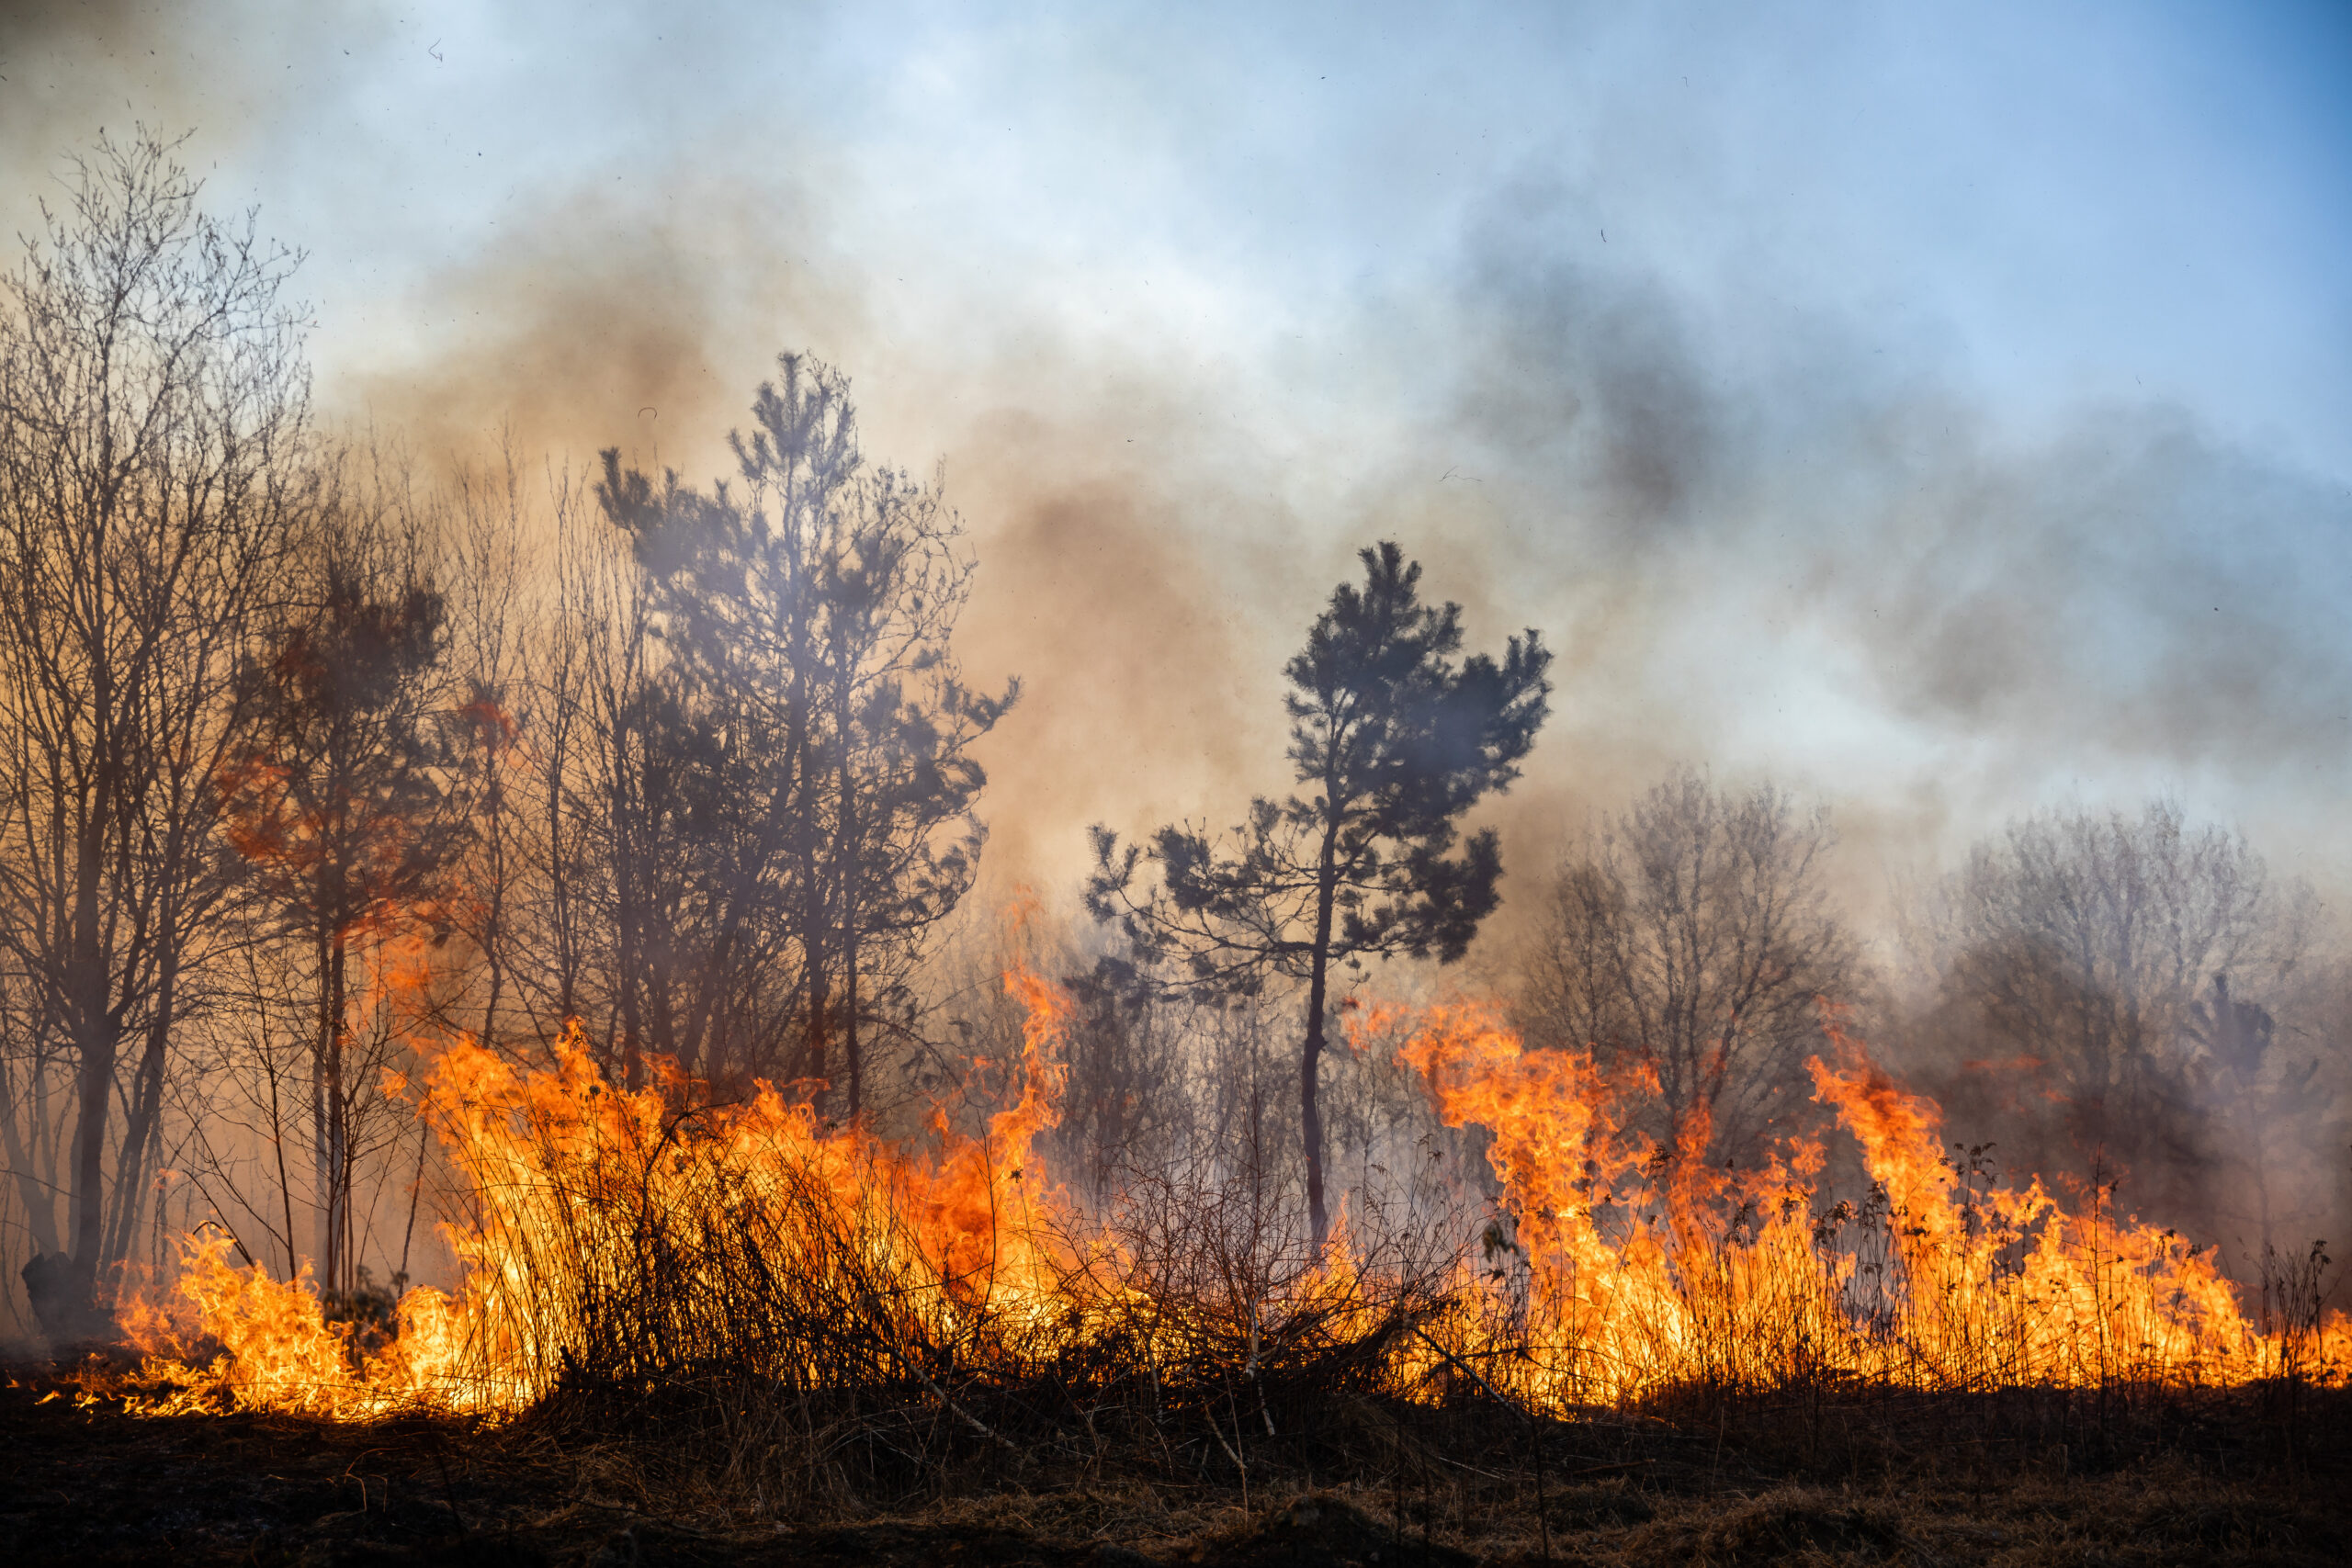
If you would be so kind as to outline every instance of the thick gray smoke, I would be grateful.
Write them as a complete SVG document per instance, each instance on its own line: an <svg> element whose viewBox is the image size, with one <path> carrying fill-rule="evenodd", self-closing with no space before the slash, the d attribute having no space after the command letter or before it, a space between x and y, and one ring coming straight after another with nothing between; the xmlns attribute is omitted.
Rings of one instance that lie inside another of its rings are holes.
<svg viewBox="0 0 2352 1568"><path fill-rule="evenodd" d="M1873 335L1870 321L1835 317L1725 323L1644 268L1603 259L1597 241L1564 243L1554 212L1520 206L1483 226L1464 246L1452 426L1471 446L1487 512L1521 520L1503 576L1541 581L1570 612L1563 640L1590 649L1593 694L1626 731L1611 751L1671 747L1696 757L1759 752L1831 795L1863 795L1861 816L1904 809L1904 795L1833 771L1854 749L1824 703L1874 713L1891 747L1929 743L1954 755L1943 802L1974 833L2003 786L2132 777L2235 795L2232 804L2278 812L2279 851L2324 876L2339 873L2345 843L2299 782L2342 776L2352 748L2352 489L2224 436L2185 408L2153 402L2082 405L2044 427L2019 431L1920 346ZM1792 643L1824 650L1829 680L1757 679Z"/></svg>
<svg viewBox="0 0 2352 1568"><path fill-rule="evenodd" d="M1394 534L1469 611L1478 641L1533 623L1564 650L1559 719L1507 812L1520 864L1679 759L1777 774L1839 800L1862 888L1893 863L1929 866L2052 790L2134 795L2170 787L2340 874L2352 852L2326 784L2346 763L2346 488L2159 400L2004 406L1929 307L1800 286L1808 255L1780 226L1826 218L1818 192L1763 199L1734 132L1804 135L1801 73L1846 59L1824 38L1724 36L1788 78L1778 99L1653 28L1571 21L1524 40L1496 92L1552 106L1547 70L1578 85L1466 180L1449 175L1487 125L1450 99L1426 98L1409 137L1381 105L1464 41L1351 45L1315 69L1355 96L1251 112L1182 51L1159 59L1183 88L1148 109L1108 107L1151 30L1073 23L1017 47L991 28L933 35L908 20L709 16L666 24L520 11L498 25L360 5L281 17L232 4L189 14L122 5L13 7L0 37L8 218L109 119L197 127L188 154L225 206L259 202L264 228L310 250L323 406L440 465L506 439L526 458L583 461L606 444L704 480L725 468L720 441L777 349L810 348L856 377L871 451L922 470L939 457L985 562L968 635L973 668L1019 670L1033 694L1020 725L997 741L1000 869L1056 882L1080 855L1074 822L1232 813L1279 770L1278 665L1360 544ZM1294 247L1310 231L1359 271L1261 277L1242 246ZM1177 276L1131 276L1104 224L1143 225Z"/></svg>

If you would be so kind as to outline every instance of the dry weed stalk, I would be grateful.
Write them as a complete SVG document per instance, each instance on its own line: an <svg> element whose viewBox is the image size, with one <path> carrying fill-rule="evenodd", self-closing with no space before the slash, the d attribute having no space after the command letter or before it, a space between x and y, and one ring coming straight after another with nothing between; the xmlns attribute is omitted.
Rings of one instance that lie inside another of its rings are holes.
<svg viewBox="0 0 2352 1568"><path fill-rule="evenodd" d="M2000 1189L1979 1150L1945 1156L1928 1108L1856 1059L1815 1076L1861 1145L1875 1184L1862 1204L1823 1204L1818 1145L1753 1172L1727 1172L1621 1135L1626 1118L1588 1060L1527 1052L1476 1009L1436 1012L1407 1047L1450 1119L1488 1125L1504 1207L1470 1247L1459 1221L1370 1207L1318 1248L1295 1195L1250 1148L1129 1172L1107 1208L1090 1212L1040 1178L1029 1150L1050 1118L1065 999L1016 973L1032 1011L1021 1098L972 1136L938 1121L924 1150L829 1124L770 1089L730 1102L682 1077L632 1094L607 1086L575 1036L552 1072L518 1074L479 1047L453 1046L435 1066L423 1105L465 1182L469 1211L450 1235L470 1269L460 1295L411 1292L394 1340L365 1356L306 1291L228 1266L224 1243L196 1248L182 1285L227 1353L198 1369L186 1353L150 1369L181 1404L209 1399L362 1416L408 1404L527 1417L547 1430L655 1438L763 1498L805 1505L948 1484L949 1476L1131 1471L1238 1485L1334 1454L1396 1450L1398 1410L1501 1405L1535 1435L1562 1416L1796 1395L1810 1402L1854 1387L1974 1394L2038 1388L2086 1391L2100 1413L2153 1393L2272 1381L2290 1432L2298 1388L2344 1375L2327 1353L2321 1254L2277 1273L2264 1322L2246 1325L2208 1257L2115 1215L2104 1185L2070 1214L2039 1188Z"/></svg>

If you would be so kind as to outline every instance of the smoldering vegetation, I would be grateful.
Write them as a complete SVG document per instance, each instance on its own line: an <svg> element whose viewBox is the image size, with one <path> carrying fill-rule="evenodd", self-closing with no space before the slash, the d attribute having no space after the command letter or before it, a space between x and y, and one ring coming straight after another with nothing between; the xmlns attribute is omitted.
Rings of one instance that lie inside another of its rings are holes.
<svg viewBox="0 0 2352 1568"><path fill-rule="evenodd" d="M1611 1157L1640 1150L1646 1192L1763 1169L1792 1139L1819 1143L1824 1253L1848 1258L1901 1229L1811 1066L1865 1040L1880 1066L1940 1104L1956 1179L2048 1187L2222 1251L2253 1320L2294 1329L2303 1359L2195 1415L2261 1431L2288 1472L2312 1463L2304 1408L2338 1279L2313 1247L2352 1215L2352 961L2326 900L2242 833L2160 798L2022 816L1867 928L1833 872L1837 802L1732 772L1595 761L1579 817L1524 777L1594 670L1575 627L1529 629L1423 591L1411 553L1380 546L1297 604L1257 693L1288 761L1183 809L1100 823L1084 880L991 901L989 768L1048 696L956 641L989 559L939 477L866 451L846 374L787 354L734 423L721 477L513 452L447 473L315 420L283 254L208 219L165 147L105 145L0 317L0 725L9 754L0 862L0 1089L10 1181L0 1224L9 1332L64 1348L107 1339L116 1310L170 1276L181 1235L208 1228L282 1280L307 1265L342 1346L381 1346L403 1286L458 1276L453 1246L483 1210L417 1090L461 1035L516 1070L550 1070L572 1024L600 1089L667 1107L636 1162L559 1194L579 1214L676 1213L708 1246L534 1257L526 1275L595 1334L543 1344L537 1434L628 1433L640 1496L708 1471L741 1479L726 1507L848 1508L1023 1478L1025 1452L1067 1472L1293 1489L1337 1472L1399 1479L1442 1451L1532 1483L1549 1553L1545 1454L1598 1473L1699 1463L1687 1430L1744 1423L1759 1452L1793 1398L1812 1400L1808 1464L1864 1465L1889 1428L1822 1424L1855 1377L1728 1328L1713 1370L1621 1407L1538 1395L1445 1342L1466 1263L1500 1280L1499 1346L1541 1216L1510 1207L1490 1143L1398 1049L1473 971L1532 1056L1627 1087ZM2048 701L2052 668L2107 700L2133 745L2225 747L2291 754L2346 672L2311 629L2331 580L2278 591L2267 643L2191 639L2119 673L2069 639L2170 624L2158 593L2127 581L2085 617L1939 588L2024 555L2073 567L2103 515L2234 471L2188 436L2104 471L2075 450L1940 490L1925 556L1809 579L1830 600L1917 597L1873 661L1903 701L1972 723ZM1486 507L1568 499L1607 570L1709 583L1770 527L1761 394L1728 386L1666 303L1599 276L1518 276L1501 260L1482 298L1521 345L1452 415L1496 455ZM988 1146L1003 1115L1045 1095L1027 1180L1120 1240L1115 1326L969 1304L969 1271L891 1252L888 1206L773 1235L721 1161L682 1207L664 1176L764 1084L823 1138L846 1129L896 1148ZM2123 1359L2080 1388L2022 1378L1975 1406L1986 1444L2123 1463L2160 1449L2188 1394ZM1851 546L1928 457L1869 456L1869 420L1806 425L1823 466L1855 475L1823 531ZM1905 1526L1799 1500L1737 1529L1900 1546ZM1043 975L1067 1001L1048 1077L1010 970ZM1735 1259L1761 1222L1743 1207L1688 1258ZM1616 1526L1653 1517L1589 1481L1575 1505ZM1529 796L1553 811L1554 863L1523 857ZM1317 1272L1339 1226L1362 1247L1355 1278ZM1594 1197L1620 1239L1645 1233L1634 1198ZM2154 728L2151 668L2194 689ZM2252 504L2302 505L2286 482L2230 489ZM891 1307L928 1292L956 1311L923 1321ZM2209 564L2181 524L2176 570Z"/></svg>

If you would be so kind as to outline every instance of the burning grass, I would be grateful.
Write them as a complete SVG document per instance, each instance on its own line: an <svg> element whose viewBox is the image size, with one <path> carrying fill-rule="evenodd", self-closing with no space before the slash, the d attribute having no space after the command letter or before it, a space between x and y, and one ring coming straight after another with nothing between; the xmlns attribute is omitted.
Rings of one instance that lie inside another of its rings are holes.
<svg viewBox="0 0 2352 1568"><path fill-rule="evenodd" d="M175 1295L125 1312L143 1362L83 1383L150 1417L242 1410L347 1422L413 1415L488 1422L555 1442L628 1445L647 1489L757 1512L832 1513L986 1486L1134 1482L1234 1489L1244 1509L1317 1479L1450 1469L1531 1484L1543 1520L1547 1445L1554 1485L1593 1485L1569 1472L1657 1464L1657 1453L1596 1457L1566 1432L1704 1430L1773 1409L1756 1442L1809 1433L1802 1467L1854 1449L1851 1412L1893 1399L1972 1400L2030 1435L1998 1441L2079 1448L2086 1421L2134 1430L2199 1401L2245 1404L2294 1466L2305 1404L2345 1382L2343 1320L2324 1315L2317 1253L2272 1282L2266 1323L2248 1316L2208 1255L2114 1213L2103 1190L2072 1213L2034 1182L2008 1189L1945 1156L1934 1107L1885 1078L1855 1044L1812 1066L1819 1096L1858 1141L1874 1187L1860 1204L1827 1201L1820 1143L1790 1145L1758 1171L1709 1168L1701 1127L1663 1151L1625 1131L1643 1083L1611 1081L1584 1055L1528 1051L1484 1009L1442 1008L1416 1021L1403 1049L1449 1122L1487 1128L1502 1203L1472 1244L1447 1244L1447 1227L1371 1214L1316 1249L1276 1182L1250 1170L1204 1165L1137 1178L1107 1211L1082 1209L1042 1177L1031 1143L1052 1121L1068 999L1023 971L1008 978L1029 1010L1021 1097L970 1137L936 1117L928 1147L895 1146L860 1126L832 1127L772 1088L728 1103L679 1078L631 1092L605 1083L575 1031L547 1071L521 1072L466 1041L441 1054L416 1096L468 1197L449 1233L468 1271L456 1293L413 1290L381 1345L324 1319L311 1287L232 1265L227 1238L190 1240Z"/></svg>

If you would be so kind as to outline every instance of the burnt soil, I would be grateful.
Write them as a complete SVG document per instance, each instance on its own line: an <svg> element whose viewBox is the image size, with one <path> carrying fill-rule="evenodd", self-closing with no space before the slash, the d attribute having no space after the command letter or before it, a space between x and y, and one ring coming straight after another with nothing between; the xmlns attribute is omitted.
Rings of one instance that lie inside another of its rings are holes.
<svg viewBox="0 0 2352 1568"><path fill-rule="evenodd" d="M741 1488L705 1484L646 1447L518 1424L496 1427L424 1418L343 1425L250 1415L141 1418L82 1395L68 1368L17 1364L0 1379L0 1559L10 1563L628 1564L1366 1564L1380 1568L1491 1563L2340 1563L2352 1559L2352 1397L2343 1390L2110 1397L2026 1392L1974 1398L1846 1393L1744 1398L1693 1394L1673 1408L1555 1423L1543 1432L1541 1508L1527 1425L1491 1406L1388 1411L1393 1439L1343 1473L1317 1475L1255 1458L1246 1495L1231 1466L1184 1472L1096 1462L1081 1472L1027 1462L935 1479L920 1494L842 1502L823 1517L780 1517Z"/></svg>

